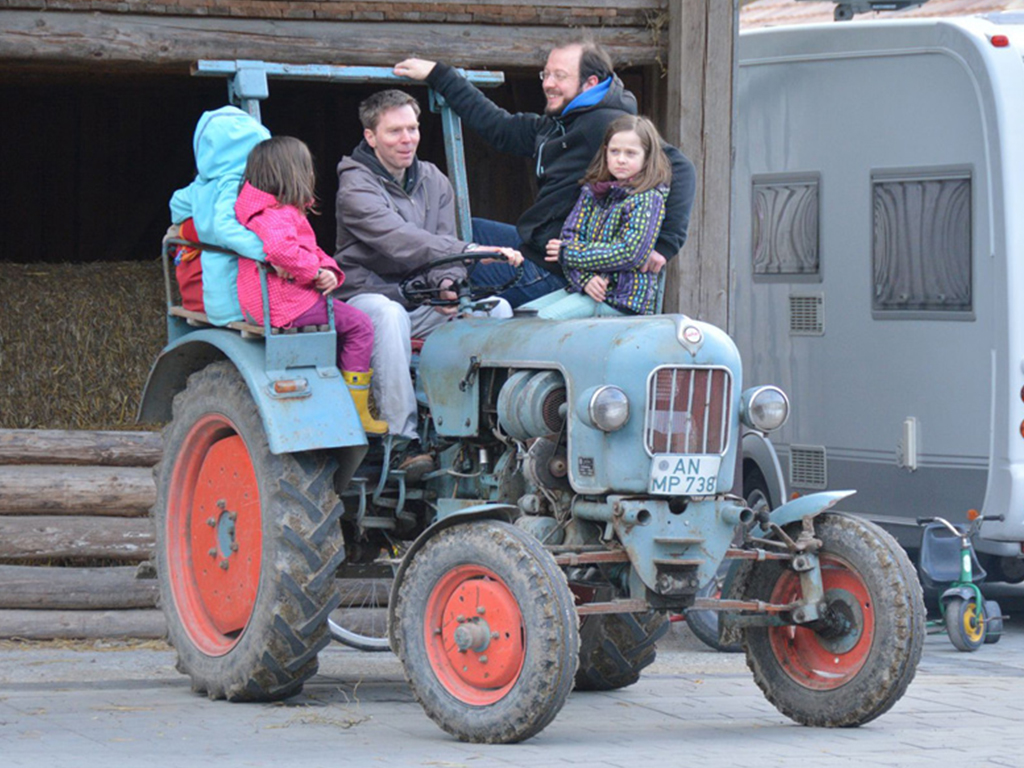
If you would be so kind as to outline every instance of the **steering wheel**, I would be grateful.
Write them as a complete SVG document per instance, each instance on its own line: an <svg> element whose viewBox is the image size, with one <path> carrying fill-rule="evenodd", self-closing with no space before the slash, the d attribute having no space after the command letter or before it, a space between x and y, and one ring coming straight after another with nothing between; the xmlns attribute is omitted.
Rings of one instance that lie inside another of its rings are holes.
<svg viewBox="0 0 1024 768"><path fill-rule="evenodd" d="M494 286L483 286L473 285L469 279L469 271L473 264L486 260L494 260L507 263L503 254L495 250L476 250L449 255L423 265L410 272L399 284L399 290L406 299L413 304L435 306L463 306L483 298L498 294L512 286L520 276L521 271L516 269L511 278L502 285ZM428 276L434 270L458 262L467 268L467 278L454 281L451 286L443 289L430 283ZM441 298L441 291L452 291L458 296L454 299Z"/></svg>

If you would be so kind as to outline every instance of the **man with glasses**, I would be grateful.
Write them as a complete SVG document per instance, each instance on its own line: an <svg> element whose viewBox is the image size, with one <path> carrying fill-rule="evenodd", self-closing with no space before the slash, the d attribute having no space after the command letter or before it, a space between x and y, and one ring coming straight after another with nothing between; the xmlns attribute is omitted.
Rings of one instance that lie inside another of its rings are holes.
<svg viewBox="0 0 1024 768"><path fill-rule="evenodd" d="M615 74L610 56L597 43L581 38L552 49L540 77L546 102L544 113L509 113L496 105L450 66L412 57L394 66L394 74L428 82L471 129L500 151L534 158L538 189L537 197L515 225L473 218L473 239L482 245L516 247L526 258L517 283L500 295L516 306L566 286L559 263L544 261L546 242L559 237L564 221L573 208L580 191L579 182L600 147L608 124L623 113L637 114L637 101ZM676 148L666 144L662 146L672 165L673 177L661 234L643 270L657 272L682 248L686 238L695 189L694 165ZM512 268L504 263L477 265L470 278L478 285L498 285L506 282Z"/></svg>

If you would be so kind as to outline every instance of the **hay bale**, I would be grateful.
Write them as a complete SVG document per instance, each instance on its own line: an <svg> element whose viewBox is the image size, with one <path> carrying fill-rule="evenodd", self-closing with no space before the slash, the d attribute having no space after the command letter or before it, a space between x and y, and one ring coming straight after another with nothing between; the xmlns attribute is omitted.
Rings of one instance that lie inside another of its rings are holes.
<svg viewBox="0 0 1024 768"><path fill-rule="evenodd" d="M3 288L0 316L0 427L39 429L137 429L135 418L143 387L154 359L166 341L165 303L162 270L159 260L150 261L77 264L21 264L0 262L0 284Z"/></svg>

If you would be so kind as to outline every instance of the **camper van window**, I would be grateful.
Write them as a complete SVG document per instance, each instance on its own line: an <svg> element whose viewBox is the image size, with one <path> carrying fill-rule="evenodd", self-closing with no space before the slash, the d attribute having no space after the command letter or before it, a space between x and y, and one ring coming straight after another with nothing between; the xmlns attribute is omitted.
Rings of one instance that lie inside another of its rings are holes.
<svg viewBox="0 0 1024 768"><path fill-rule="evenodd" d="M873 215L873 310L876 317L906 317L908 313L918 313L919 317L939 319L938 313L972 313L971 236L971 179L968 173L940 177L924 174L913 176L902 174L897 178L872 173Z"/></svg>
<svg viewBox="0 0 1024 768"><path fill-rule="evenodd" d="M819 180L817 175L804 175L798 176L754 177L752 193L752 261L754 278L762 280L805 278L819 279Z"/></svg>

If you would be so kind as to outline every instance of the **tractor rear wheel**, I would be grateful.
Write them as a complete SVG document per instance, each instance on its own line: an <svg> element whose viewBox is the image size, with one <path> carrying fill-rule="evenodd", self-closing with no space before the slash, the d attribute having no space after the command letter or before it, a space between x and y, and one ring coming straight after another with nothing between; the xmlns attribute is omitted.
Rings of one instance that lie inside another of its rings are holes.
<svg viewBox="0 0 1024 768"><path fill-rule="evenodd" d="M618 689L634 684L639 680L641 671L656 659L656 642L667 633L670 625L666 615L655 610L642 613L591 615L583 618L580 625L580 662L575 677L575 689L582 691L605 691Z"/></svg>
<svg viewBox="0 0 1024 768"><path fill-rule="evenodd" d="M337 461L325 453L272 455L259 414L243 378L229 362L216 362L191 376L185 389L174 398L173 419L163 432L164 457L156 469L157 500L153 510L156 532L155 556L169 640L178 654L177 668L191 678L193 690L233 701L274 701L300 692L303 683L317 671L317 654L329 641L325 620L337 602L333 576L344 554L340 525L342 506L332 486Z"/></svg>

